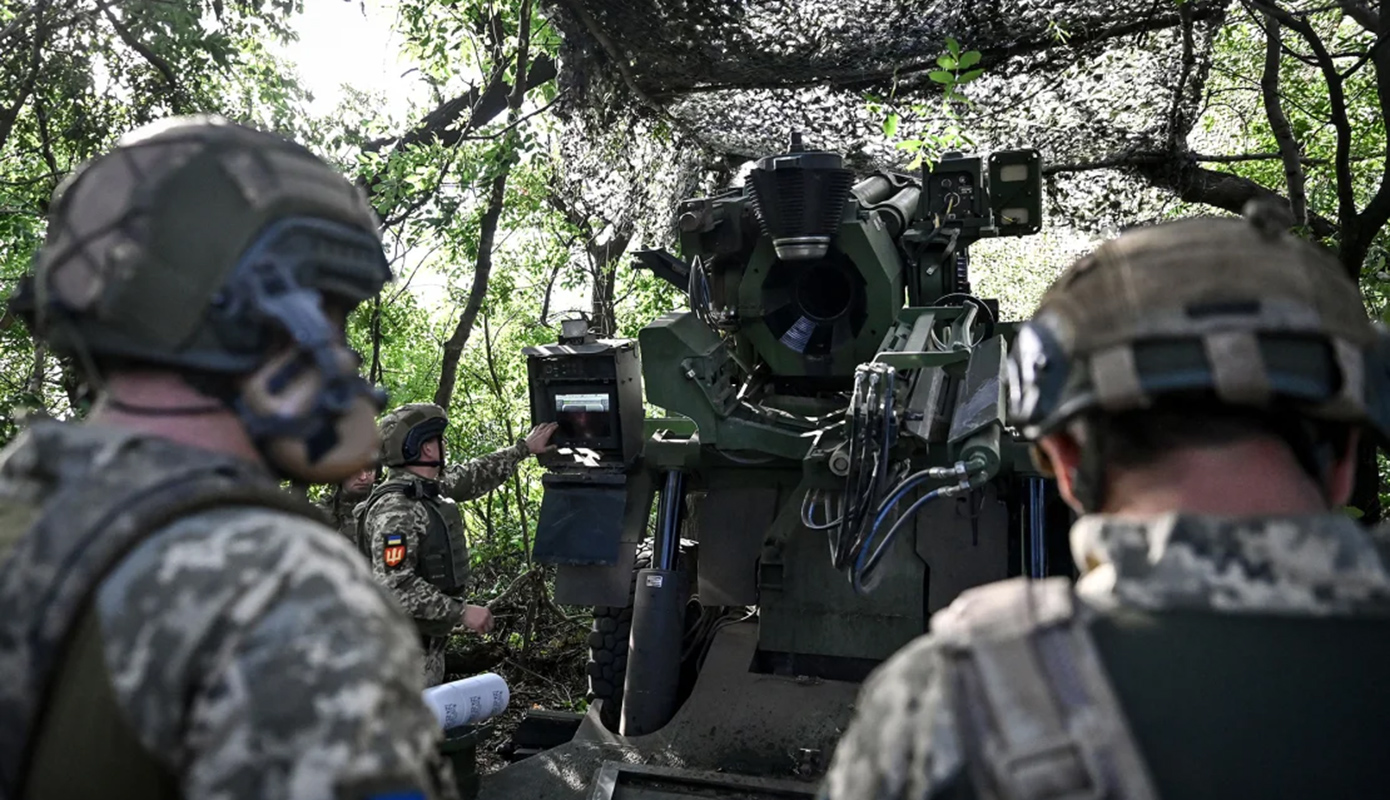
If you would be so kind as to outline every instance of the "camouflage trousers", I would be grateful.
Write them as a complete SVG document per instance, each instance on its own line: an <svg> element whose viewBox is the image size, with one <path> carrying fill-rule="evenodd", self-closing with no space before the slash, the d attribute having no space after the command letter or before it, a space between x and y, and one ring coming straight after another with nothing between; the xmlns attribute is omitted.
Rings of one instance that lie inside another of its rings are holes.
<svg viewBox="0 0 1390 800"><path fill-rule="evenodd" d="M425 656L424 667L425 684L426 688L443 683L445 678L445 654L447 649L448 637L435 637L427 636L422 638Z"/></svg>

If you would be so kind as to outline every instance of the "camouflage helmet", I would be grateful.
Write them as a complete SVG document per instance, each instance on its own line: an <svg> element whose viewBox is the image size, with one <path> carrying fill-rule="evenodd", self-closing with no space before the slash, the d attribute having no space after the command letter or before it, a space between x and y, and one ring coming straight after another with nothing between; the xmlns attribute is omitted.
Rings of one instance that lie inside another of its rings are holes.
<svg viewBox="0 0 1390 800"><path fill-rule="evenodd" d="M385 399L358 376L359 359L342 344L341 321L324 312L346 313L391 279L372 211L359 189L303 147L260 131L207 116L174 118L140 128L121 139L113 150L82 165L54 194L46 240L35 259L31 292L35 329L57 352L74 355L84 368L112 362L154 365L191 375L225 375L212 392L235 410L269 462L290 478L330 483L369 463L377 448L374 415Z"/></svg>
<svg viewBox="0 0 1390 800"><path fill-rule="evenodd" d="M380 434L382 442L381 463L388 467L400 467L409 465L442 466L442 462L426 462L421 460L421 451L424 444L443 435L448 423L447 416L441 407L432 403L415 403L403 405L394 409L383 417L380 423Z"/></svg>
<svg viewBox="0 0 1390 800"><path fill-rule="evenodd" d="M1369 320L1360 293L1331 254L1288 233L1287 211L1267 205L1251 204L1246 219L1196 218L1128 231L1072 264L1047 290L1033 318L1021 327L1009 360L1009 421L1031 439L1046 435L1079 414L1095 410L1118 412L1147 408L1163 395L1206 395L1223 404L1254 408L1288 408L1311 419L1363 425L1385 439L1389 432L1390 352L1381 329Z"/></svg>
<svg viewBox="0 0 1390 800"><path fill-rule="evenodd" d="M273 135L212 117L181 117L139 128L122 138L113 150L84 164L60 186L51 205L46 242L36 257L34 272L37 327L54 349L213 372L243 373L258 367L273 344L253 295L264 288L256 273L274 271L264 263L277 254L298 286L340 298L349 308L374 295L390 277L371 208L358 188L303 147Z"/></svg>

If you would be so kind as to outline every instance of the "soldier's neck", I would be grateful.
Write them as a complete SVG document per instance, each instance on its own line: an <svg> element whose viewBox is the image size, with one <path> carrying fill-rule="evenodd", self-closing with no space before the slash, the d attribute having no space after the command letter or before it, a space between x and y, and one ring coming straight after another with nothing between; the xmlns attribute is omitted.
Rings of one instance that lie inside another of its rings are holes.
<svg viewBox="0 0 1390 800"><path fill-rule="evenodd" d="M160 371L109 375L103 394L89 415L89 421L166 439L189 446L237 457L265 466L264 460L238 416L215 400L194 390L174 374Z"/></svg>
<svg viewBox="0 0 1390 800"><path fill-rule="evenodd" d="M439 467L415 465L406 465L403 469L407 472L429 480L438 480L441 472Z"/></svg>
<svg viewBox="0 0 1390 800"><path fill-rule="evenodd" d="M1158 463L1135 469L1116 470L1108 476L1104 513L1141 516L1175 512L1224 516L1295 515L1327 512L1328 504L1321 490L1299 466L1288 450L1277 443L1250 441L1220 447L1184 449L1167 455Z"/></svg>

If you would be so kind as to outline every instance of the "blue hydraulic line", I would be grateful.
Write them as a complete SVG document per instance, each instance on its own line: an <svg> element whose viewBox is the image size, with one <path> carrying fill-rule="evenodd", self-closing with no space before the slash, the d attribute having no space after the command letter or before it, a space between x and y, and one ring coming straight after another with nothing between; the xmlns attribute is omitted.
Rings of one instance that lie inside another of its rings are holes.
<svg viewBox="0 0 1390 800"><path fill-rule="evenodd" d="M915 512L928 502L941 496L944 490L952 487L940 487L929 492L916 500L899 518L889 530L877 548L870 555L870 547L883 520L890 509L883 509L861 547L851 572L851 580L855 593L865 595L870 587L865 587L864 578L865 572L872 573L906 521L910 520Z"/></svg>
<svg viewBox="0 0 1390 800"><path fill-rule="evenodd" d="M1029 526L1028 532L1030 553L1030 578L1039 579L1046 577L1047 569L1045 506L1044 507L1045 484L1042 478L1028 478Z"/></svg>
<svg viewBox="0 0 1390 800"><path fill-rule="evenodd" d="M945 496L954 496L969 490L987 476L981 464L973 459L968 463L959 461L951 468L933 468L921 471L905 478L880 505L873 523L859 548L850 572L851 583L857 594L865 594L872 586L866 586L865 575L872 574L899 532L918 510L933 499ZM932 490L909 506L889 529L877 547L872 546L886 520L903 497L929 480L941 480L955 478L959 482Z"/></svg>

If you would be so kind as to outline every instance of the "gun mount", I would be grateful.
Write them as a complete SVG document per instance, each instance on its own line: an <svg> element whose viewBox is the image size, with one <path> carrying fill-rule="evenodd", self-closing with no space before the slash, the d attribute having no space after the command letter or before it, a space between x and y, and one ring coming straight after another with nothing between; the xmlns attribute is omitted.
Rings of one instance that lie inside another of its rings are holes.
<svg viewBox="0 0 1390 800"><path fill-rule="evenodd" d="M926 629L929 616L971 586L1019 574L1037 577L1070 570L1064 534L1069 515L1031 463L1026 446L1004 424L1004 363L1015 326L999 320L997 303L973 294L968 247L984 237L1031 235L1041 229L1041 162L1034 150L1001 151L984 156L950 154L918 175L879 172L856 178L837 154L808 150L795 134L788 152L758 160L741 187L678 206L679 257L662 250L638 251L637 264L683 290L689 306L651 321L637 337L645 399L672 416L646 420L640 457L590 465L574 459L550 464L535 557L557 565L558 602L598 607L590 683L598 700L572 743L540 755L546 769L607 781L606 797L624 796L623 781L691 782L689 792L753 796L812 795L814 785L775 782L815 777L847 722L857 685L872 668ZM536 792L540 766L520 764L495 776L497 792ZM571 345L528 349L533 375L582 357ZM532 381L536 422L548 420L544 385ZM631 341L587 344L625 353ZM610 761L644 762L636 771ZM606 491L602 510L590 499Z"/></svg>

